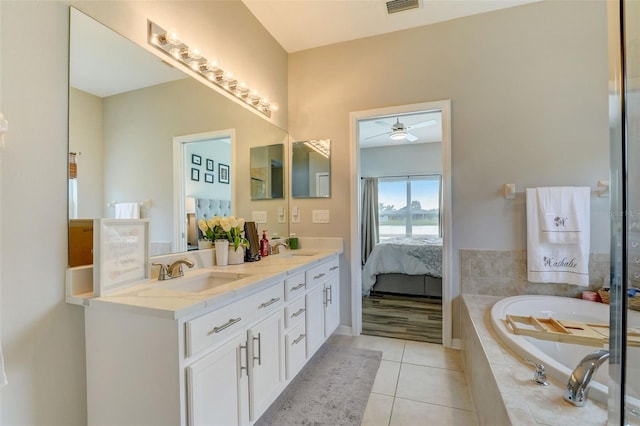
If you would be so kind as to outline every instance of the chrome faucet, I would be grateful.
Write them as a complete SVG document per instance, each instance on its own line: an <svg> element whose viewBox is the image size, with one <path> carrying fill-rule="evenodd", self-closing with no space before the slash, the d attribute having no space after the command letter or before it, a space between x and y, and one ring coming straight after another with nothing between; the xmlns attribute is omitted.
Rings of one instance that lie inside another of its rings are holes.
<svg viewBox="0 0 640 426"><path fill-rule="evenodd" d="M536 367L532 381L532 382L538 385L543 386L548 386L548 383L546 374L546 370L543 364L538 363L525 358L525 361L530 364Z"/></svg>
<svg viewBox="0 0 640 426"><path fill-rule="evenodd" d="M192 268L195 264L194 262L187 258L177 260L169 265L165 265L160 263L152 263L153 266L160 266L160 272L159 270L158 280L167 280L183 276L184 275L182 267L183 264L189 266L187 267Z"/></svg>
<svg viewBox="0 0 640 426"><path fill-rule="evenodd" d="M282 246L286 248L287 249L289 249L289 247L287 243L285 242L278 242L272 246L272 253L275 254L279 254L279 247Z"/></svg>
<svg viewBox="0 0 640 426"><path fill-rule="evenodd" d="M608 350L601 349L593 352L585 356L578 364L570 376L564 395L564 400L571 403L576 406L581 407L585 405L588 397L589 384L600 365L606 361L610 355Z"/></svg>

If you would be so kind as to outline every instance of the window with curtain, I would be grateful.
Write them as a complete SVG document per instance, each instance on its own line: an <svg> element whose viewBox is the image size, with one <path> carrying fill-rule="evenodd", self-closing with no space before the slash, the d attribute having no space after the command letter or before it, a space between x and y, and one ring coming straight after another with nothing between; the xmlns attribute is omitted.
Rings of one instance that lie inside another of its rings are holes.
<svg viewBox="0 0 640 426"><path fill-rule="evenodd" d="M378 204L379 224L378 228L380 240L388 239L393 237L429 235L441 236L441 175L431 175L427 176L415 176L387 178L380 178L378 182Z"/></svg>

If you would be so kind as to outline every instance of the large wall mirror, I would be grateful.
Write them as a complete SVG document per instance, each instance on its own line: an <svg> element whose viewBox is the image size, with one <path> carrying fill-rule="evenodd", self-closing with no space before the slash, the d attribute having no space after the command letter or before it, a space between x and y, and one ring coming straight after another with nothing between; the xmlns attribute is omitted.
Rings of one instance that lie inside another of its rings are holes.
<svg viewBox="0 0 640 426"><path fill-rule="evenodd" d="M324 139L320 140L313 140L292 142L291 191L292 198L326 198L331 196L331 178L330 174L331 154L331 143L329 139Z"/></svg>
<svg viewBox="0 0 640 426"><path fill-rule="evenodd" d="M69 184L69 214L70 224L80 220L115 217L117 204L137 204L140 217L150 219L151 255L157 255L185 251L188 247L188 230L193 199L207 199L228 201L230 213L250 220L254 207L249 196L249 156L252 145L288 145L288 134L267 120L168 64L152 53L116 33L78 10L71 8L70 17L69 150L70 175ZM262 224L286 235L289 231L286 223ZM69 245L70 253L74 250L74 240L70 237Z"/></svg>

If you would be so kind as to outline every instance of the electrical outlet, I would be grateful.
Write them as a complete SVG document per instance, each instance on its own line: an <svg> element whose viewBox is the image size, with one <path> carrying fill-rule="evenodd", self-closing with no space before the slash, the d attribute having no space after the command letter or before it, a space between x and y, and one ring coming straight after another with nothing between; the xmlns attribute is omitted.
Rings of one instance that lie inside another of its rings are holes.
<svg viewBox="0 0 640 426"><path fill-rule="evenodd" d="M252 219L255 223L259 223L262 224L267 223L267 212L265 211L252 211Z"/></svg>

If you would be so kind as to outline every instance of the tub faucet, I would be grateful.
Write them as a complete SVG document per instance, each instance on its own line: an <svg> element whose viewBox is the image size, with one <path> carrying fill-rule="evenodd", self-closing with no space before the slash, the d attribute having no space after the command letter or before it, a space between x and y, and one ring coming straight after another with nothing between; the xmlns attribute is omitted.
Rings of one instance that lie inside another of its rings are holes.
<svg viewBox="0 0 640 426"><path fill-rule="evenodd" d="M538 385L543 386L547 386L549 385L546 374L546 370L543 364L539 364L526 358L525 357L525 361L530 364L536 367L532 381L532 382Z"/></svg>
<svg viewBox="0 0 640 426"><path fill-rule="evenodd" d="M578 364L570 376L564 395L564 400L571 403L576 406L581 407L585 405L588 397L589 385L595 373L602 363L603 363L609 358L610 354L608 350L601 349L593 352L585 356Z"/></svg>

